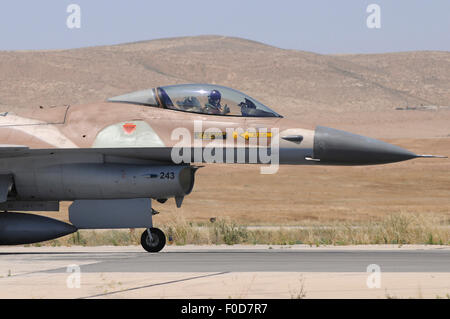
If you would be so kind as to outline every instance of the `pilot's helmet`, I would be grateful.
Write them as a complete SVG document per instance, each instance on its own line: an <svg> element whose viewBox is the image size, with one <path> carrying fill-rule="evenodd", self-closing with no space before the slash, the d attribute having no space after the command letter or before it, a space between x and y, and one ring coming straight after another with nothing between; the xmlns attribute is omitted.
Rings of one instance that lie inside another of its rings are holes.
<svg viewBox="0 0 450 319"><path fill-rule="evenodd" d="M221 93L217 90L212 90L208 96L208 102L213 105L216 106L220 104L221 98Z"/></svg>

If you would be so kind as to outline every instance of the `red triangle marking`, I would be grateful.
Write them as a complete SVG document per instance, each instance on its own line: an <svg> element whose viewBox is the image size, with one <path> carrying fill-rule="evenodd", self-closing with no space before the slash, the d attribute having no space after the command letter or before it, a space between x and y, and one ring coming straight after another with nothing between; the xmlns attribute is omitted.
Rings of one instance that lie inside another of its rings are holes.
<svg viewBox="0 0 450 319"><path fill-rule="evenodd" d="M136 128L136 125L132 123L125 123L123 126L124 131L128 134L130 134L134 132Z"/></svg>

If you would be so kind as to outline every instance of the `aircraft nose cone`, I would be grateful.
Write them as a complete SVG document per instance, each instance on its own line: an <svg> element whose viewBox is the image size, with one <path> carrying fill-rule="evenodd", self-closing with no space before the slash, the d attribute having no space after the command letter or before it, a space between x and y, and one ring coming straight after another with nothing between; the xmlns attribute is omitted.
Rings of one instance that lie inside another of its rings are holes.
<svg viewBox="0 0 450 319"><path fill-rule="evenodd" d="M407 150L397 146L371 138L366 137L326 127L318 126L315 131L313 151L314 159L318 159L321 163L325 163L345 165L365 165L389 163L402 161L418 157L419 156Z"/></svg>

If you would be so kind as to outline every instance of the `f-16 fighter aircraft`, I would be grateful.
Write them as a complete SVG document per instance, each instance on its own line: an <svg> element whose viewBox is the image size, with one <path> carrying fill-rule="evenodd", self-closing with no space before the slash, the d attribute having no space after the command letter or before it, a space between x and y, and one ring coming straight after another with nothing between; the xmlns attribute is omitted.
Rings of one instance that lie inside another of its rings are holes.
<svg viewBox="0 0 450 319"><path fill-rule="evenodd" d="M85 105L54 107L41 107L19 113L6 112L0 115L0 211L0 244L7 245L34 243L59 237L83 229L146 228L141 237L142 248L150 252L158 252L164 247L166 240L162 231L153 227L152 216L156 212L151 206L151 199L162 203L173 196L178 207L193 188L195 172L202 163L260 163L262 173L275 173L279 164L320 165L366 165L391 163L422 157L435 157L431 155L417 155L405 149L377 140L326 127L319 126L314 130L301 129L298 124L286 119L258 101L238 91L223 86L203 84L186 84L159 87L110 98L104 102ZM60 201L74 201L69 208L70 224L46 217L14 211L58 211Z"/></svg>

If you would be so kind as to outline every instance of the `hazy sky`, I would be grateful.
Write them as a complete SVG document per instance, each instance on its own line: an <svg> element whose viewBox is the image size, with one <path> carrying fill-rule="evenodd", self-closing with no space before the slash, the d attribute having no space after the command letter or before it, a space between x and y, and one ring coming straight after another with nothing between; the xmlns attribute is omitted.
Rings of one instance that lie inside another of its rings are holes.
<svg viewBox="0 0 450 319"><path fill-rule="evenodd" d="M0 13L0 50L35 49L57 49L121 43L170 37L211 34L241 37L288 49L306 50L321 53L368 53L419 50L441 50L450 51L450 0L373 0L369 1L347 0L311 0L307 1L291 0L264 1L260 0L186 0L182 1L168 0L163 1L143 0L114 1L110 0L41 0L37 1L11 0L1 2ZM71 13L67 13L67 7L71 4L77 4L81 7L80 28L68 29L66 21ZM371 4L378 4L380 9L380 28L368 28L366 21L373 12L367 14L366 9Z"/></svg>

